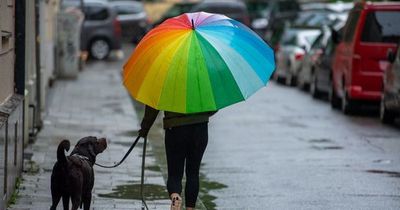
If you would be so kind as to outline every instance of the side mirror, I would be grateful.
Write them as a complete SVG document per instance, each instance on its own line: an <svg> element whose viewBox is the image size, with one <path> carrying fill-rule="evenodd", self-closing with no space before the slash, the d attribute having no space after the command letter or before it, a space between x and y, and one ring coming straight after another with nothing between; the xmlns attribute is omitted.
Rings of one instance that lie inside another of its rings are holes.
<svg viewBox="0 0 400 210"><path fill-rule="evenodd" d="M389 50L387 54L387 59L390 63L394 63L394 60L395 62L396 57L395 53L391 50Z"/></svg>
<svg viewBox="0 0 400 210"><path fill-rule="evenodd" d="M331 29L331 38L333 42L333 43L338 44L342 41L342 39L341 34L337 31L333 29Z"/></svg>

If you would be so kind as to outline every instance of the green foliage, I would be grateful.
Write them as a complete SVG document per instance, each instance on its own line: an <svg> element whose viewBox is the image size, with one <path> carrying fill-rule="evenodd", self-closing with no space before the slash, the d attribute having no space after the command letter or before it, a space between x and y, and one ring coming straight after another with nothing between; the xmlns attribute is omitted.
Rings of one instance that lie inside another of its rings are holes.
<svg viewBox="0 0 400 210"><path fill-rule="evenodd" d="M16 181L15 188L15 189L8 202L7 207L8 208L13 205L16 204L17 199L18 201L19 195L19 188L23 180L22 179L18 177Z"/></svg>

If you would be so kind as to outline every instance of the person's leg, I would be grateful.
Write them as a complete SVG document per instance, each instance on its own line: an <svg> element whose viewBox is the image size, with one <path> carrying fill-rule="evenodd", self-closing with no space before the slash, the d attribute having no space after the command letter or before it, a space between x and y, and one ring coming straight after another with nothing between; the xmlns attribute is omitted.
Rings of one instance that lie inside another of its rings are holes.
<svg viewBox="0 0 400 210"><path fill-rule="evenodd" d="M189 210L195 207L196 202L199 191L199 171L202 158L208 142L208 123L202 123L200 124L195 124L192 130L193 131L191 139L188 139L187 153L186 160L186 177L185 196L186 206Z"/></svg>
<svg viewBox="0 0 400 210"><path fill-rule="evenodd" d="M182 181L184 168L185 156L185 149L186 149L184 144L182 144L182 139L181 135L180 130L175 128L165 129L165 144L167 164L168 172L167 185L167 189L170 196L174 193L181 194L182 188Z"/></svg>

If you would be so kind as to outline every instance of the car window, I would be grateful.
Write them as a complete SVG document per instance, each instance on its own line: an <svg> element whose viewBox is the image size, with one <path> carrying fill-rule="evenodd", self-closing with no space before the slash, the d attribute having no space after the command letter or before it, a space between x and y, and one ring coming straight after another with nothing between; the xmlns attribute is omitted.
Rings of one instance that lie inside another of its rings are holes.
<svg viewBox="0 0 400 210"><path fill-rule="evenodd" d="M361 42L374 42L395 43L399 42L400 35L400 29L399 24L400 16L400 12L396 11L377 11L373 12L369 12L366 16L365 24L361 38Z"/></svg>
<svg viewBox="0 0 400 210"><path fill-rule="evenodd" d="M285 32L282 37L281 42L282 45L295 45L297 42L296 33L297 32L293 30L289 30Z"/></svg>
<svg viewBox="0 0 400 210"><path fill-rule="evenodd" d="M311 48L314 49L319 49L323 47L322 44L323 34L320 34L315 40L312 45Z"/></svg>
<svg viewBox="0 0 400 210"><path fill-rule="evenodd" d="M104 20L108 18L109 16L109 14L107 8L104 7L99 5L85 5L84 7L85 19L88 20Z"/></svg>
<svg viewBox="0 0 400 210"><path fill-rule="evenodd" d="M144 7L143 9L142 5L138 4L139 5L117 5L114 7L117 12L118 15L137 14L138 14L144 11Z"/></svg>
<svg viewBox="0 0 400 210"><path fill-rule="evenodd" d="M352 13L351 13L345 28L346 28L344 34L344 39L343 37L344 42L351 42L353 39L358 20L360 15L360 11L353 10Z"/></svg>
<svg viewBox="0 0 400 210"><path fill-rule="evenodd" d="M297 45L300 46L305 46L309 48L311 44L312 43L313 43L319 34L317 33L301 33L297 36L299 37L298 40L299 38Z"/></svg>
<svg viewBox="0 0 400 210"><path fill-rule="evenodd" d="M332 40L333 39L329 39L326 46L325 51L326 54L329 55L333 54L334 50L334 44Z"/></svg>

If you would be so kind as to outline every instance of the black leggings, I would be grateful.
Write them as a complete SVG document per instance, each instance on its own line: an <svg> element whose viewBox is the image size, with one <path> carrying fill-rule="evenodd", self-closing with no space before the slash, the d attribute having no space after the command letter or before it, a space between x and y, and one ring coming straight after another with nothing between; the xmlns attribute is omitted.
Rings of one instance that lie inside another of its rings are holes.
<svg viewBox="0 0 400 210"><path fill-rule="evenodd" d="M170 195L173 193L181 194L182 188L182 181L184 168L186 163L186 169L185 171L186 175L185 198L186 207L195 207L196 202L199 191L199 171L202 158L208 142L208 122L181 126L166 129L165 138L165 143L168 172L167 188Z"/></svg>

